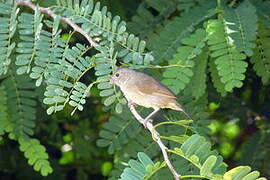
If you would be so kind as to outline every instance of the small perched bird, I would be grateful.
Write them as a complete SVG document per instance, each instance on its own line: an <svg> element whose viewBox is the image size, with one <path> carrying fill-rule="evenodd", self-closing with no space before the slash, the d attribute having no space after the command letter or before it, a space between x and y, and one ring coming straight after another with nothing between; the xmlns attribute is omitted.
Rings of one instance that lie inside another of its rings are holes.
<svg viewBox="0 0 270 180"><path fill-rule="evenodd" d="M139 72L131 69L125 68L118 68L113 74L110 80L110 83L119 86L129 104L134 104L142 106L148 108L152 108L155 110L147 116L144 120L145 125L149 119L161 109L167 108L183 112L187 116L191 119L191 118L185 111L181 105L177 102L177 98L175 94L164 85L159 82L150 76L144 73Z"/></svg>

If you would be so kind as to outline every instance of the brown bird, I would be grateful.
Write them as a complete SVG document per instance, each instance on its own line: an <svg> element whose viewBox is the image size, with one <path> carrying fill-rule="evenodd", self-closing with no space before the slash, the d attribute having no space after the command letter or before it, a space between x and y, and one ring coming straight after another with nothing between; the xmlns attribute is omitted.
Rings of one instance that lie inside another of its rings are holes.
<svg viewBox="0 0 270 180"><path fill-rule="evenodd" d="M110 80L110 83L114 84L120 87L120 88L123 93L129 104L136 104L148 108L152 108L155 110L147 116L144 120L145 125L149 119L161 109L167 108L183 112L187 116L192 119L185 111L181 105L177 102L177 98L175 94L168 88L147 74L126 68L118 68L116 72L114 72Z"/></svg>

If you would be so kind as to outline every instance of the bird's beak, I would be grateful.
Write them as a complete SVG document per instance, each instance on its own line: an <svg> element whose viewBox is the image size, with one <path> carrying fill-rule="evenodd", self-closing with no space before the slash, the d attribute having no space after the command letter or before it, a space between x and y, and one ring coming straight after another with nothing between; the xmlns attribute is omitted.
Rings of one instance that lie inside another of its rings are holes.
<svg viewBox="0 0 270 180"><path fill-rule="evenodd" d="M111 83L109 84L114 84L114 81L112 77L109 82Z"/></svg>

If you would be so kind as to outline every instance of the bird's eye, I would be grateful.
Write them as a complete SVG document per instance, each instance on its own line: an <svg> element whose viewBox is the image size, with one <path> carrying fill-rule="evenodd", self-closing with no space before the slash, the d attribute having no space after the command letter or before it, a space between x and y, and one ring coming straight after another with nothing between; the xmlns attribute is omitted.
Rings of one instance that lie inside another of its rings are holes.
<svg viewBox="0 0 270 180"><path fill-rule="evenodd" d="M119 73L116 73L115 76L118 77L119 77Z"/></svg>

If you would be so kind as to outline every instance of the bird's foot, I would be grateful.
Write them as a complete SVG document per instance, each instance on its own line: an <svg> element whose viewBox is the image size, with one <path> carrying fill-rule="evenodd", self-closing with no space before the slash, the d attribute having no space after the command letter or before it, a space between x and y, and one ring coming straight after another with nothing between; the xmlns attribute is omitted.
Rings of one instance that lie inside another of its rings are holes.
<svg viewBox="0 0 270 180"><path fill-rule="evenodd" d="M136 108L138 105L135 103L131 101L128 101L128 107L134 106Z"/></svg>
<svg viewBox="0 0 270 180"><path fill-rule="evenodd" d="M147 124L150 120L152 123L152 119L147 118L143 120L143 125L146 130L147 128Z"/></svg>

